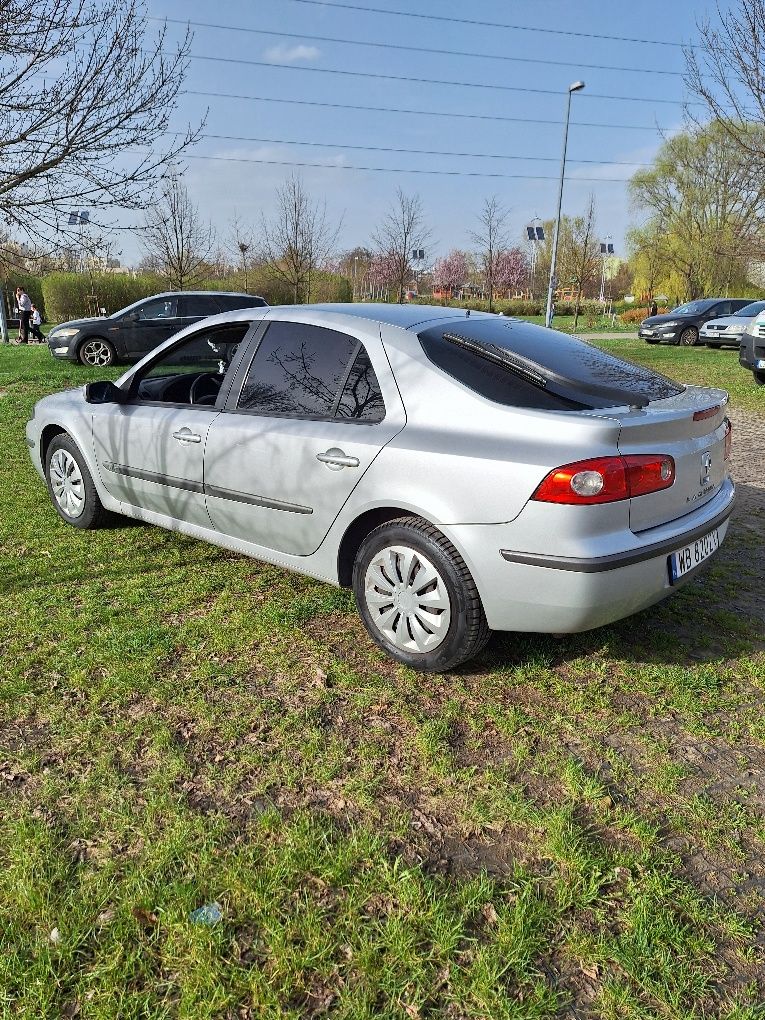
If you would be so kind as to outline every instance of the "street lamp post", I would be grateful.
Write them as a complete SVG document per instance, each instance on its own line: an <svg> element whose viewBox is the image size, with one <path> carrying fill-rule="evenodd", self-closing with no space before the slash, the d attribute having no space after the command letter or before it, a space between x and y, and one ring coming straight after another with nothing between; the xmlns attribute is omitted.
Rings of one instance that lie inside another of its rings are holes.
<svg viewBox="0 0 765 1020"><path fill-rule="evenodd" d="M560 178L557 211L554 233L545 320L545 325L550 328L552 320L552 306L556 280L555 276L560 223L568 137L571 102L571 97L574 92L579 91L585 87L585 82L577 81L570 85L568 91Z"/></svg>

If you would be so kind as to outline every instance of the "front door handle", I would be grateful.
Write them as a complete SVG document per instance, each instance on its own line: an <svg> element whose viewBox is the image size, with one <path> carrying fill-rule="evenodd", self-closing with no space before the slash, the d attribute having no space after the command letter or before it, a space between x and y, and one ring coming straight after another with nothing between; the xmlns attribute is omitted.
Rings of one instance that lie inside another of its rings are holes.
<svg viewBox="0 0 765 1020"><path fill-rule="evenodd" d="M349 456L344 453L341 449L333 447L324 452L316 455L317 460L325 464L332 470L339 470L345 467L359 467L359 461L357 457Z"/></svg>
<svg viewBox="0 0 765 1020"><path fill-rule="evenodd" d="M192 443L197 444L201 442L201 436L192 432L188 427L185 427L180 430L172 433L173 438L182 443Z"/></svg>

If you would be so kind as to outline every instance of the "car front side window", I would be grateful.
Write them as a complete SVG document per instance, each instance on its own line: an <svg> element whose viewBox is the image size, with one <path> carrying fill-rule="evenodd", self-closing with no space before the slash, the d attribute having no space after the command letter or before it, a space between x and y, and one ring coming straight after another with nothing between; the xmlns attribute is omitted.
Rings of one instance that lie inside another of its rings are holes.
<svg viewBox="0 0 765 1020"><path fill-rule="evenodd" d="M130 396L139 401L210 406L215 405L224 380L241 344L250 328L250 322L237 322L225 326L199 331L171 348L133 379Z"/></svg>
<svg viewBox="0 0 765 1020"><path fill-rule="evenodd" d="M138 319L143 320L172 318L176 317L177 311L177 298L164 298L147 302L136 309Z"/></svg>

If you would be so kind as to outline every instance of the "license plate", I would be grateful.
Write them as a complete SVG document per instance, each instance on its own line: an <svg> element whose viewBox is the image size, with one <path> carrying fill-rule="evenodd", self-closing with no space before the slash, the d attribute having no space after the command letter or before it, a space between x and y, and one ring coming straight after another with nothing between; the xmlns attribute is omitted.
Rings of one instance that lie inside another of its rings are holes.
<svg viewBox="0 0 765 1020"><path fill-rule="evenodd" d="M719 531L715 529L703 537L671 554L669 558L669 566L670 582L673 584L707 559L719 548Z"/></svg>

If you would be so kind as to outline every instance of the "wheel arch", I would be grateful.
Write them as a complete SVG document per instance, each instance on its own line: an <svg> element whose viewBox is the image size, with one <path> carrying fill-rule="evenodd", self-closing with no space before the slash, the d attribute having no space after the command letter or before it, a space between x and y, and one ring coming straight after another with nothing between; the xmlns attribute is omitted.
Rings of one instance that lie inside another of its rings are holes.
<svg viewBox="0 0 765 1020"><path fill-rule="evenodd" d="M69 435L66 429L62 426L54 423L46 425L43 429L40 438L40 454L41 462L44 469L48 448L55 437L62 434Z"/></svg>
<svg viewBox="0 0 765 1020"><path fill-rule="evenodd" d="M353 567L356 555L363 541L370 532L383 523L404 517L419 518L436 527L438 526L421 514L401 507L385 506L364 511L347 526L338 547L337 566L338 580L341 587L350 588L352 583Z"/></svg>

